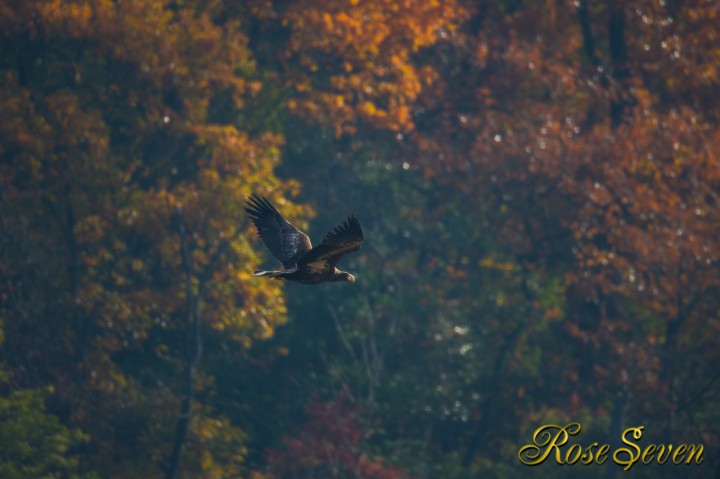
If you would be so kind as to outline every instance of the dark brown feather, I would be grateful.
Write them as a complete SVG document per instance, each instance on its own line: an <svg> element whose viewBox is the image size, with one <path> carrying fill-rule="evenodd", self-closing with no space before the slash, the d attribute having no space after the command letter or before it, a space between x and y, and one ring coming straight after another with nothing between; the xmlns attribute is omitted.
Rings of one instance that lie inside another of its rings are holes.
<svg viewBox="0 0 720 479"><path fill-rule="evenodd" d="M252 276L262 276L309 284L343 281L354 282L355 276L337 269L336 265L343 256L360 248L363 240L363 233L359 222L355 216L351 215L340 225L326 235L319 245L313 248L308 237L290 223L263 197L254 195L247 199L246 209L250 218L257 227L260 237L276 258L282 262L284 269L280 271L258 271Z"/></svg>
<svg viewBox="0 0 720 479"><path fill-rule="evenodd" d="M298 260L298 269L308 269L314 271L327 271L332 270L343 256L360 248L363 240L363 233L359 222L354 215L350 215L345 221L331 232L327 234L321 243L313 248Z"/></svg>
<svg viewBox="0 0 720 479"><path fill-rule="evenodd" d="M264 198L257 195L253 195L247 199L247 205L245 209L248 213L250 218L255 225L262 240L276 259L278 259L286 269L294 267L300 258L313 248L308 236L289 222Z"/></svg>

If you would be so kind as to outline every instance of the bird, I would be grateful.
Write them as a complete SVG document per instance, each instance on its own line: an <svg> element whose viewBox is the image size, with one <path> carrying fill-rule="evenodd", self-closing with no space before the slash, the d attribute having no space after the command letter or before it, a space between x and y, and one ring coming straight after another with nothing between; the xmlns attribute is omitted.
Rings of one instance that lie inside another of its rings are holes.
<svg viewBox="0 0 720 479"><path fill-rule="evenodd" d="M363 241L363 232L358 219L352 214L341 224L325 235L321 243L313 247L308 236L285 219L266 198L254 194L247 198L245 209L257 229L259 236L275 258L281 262L283 268L279 270L255 271L252 277L264 277L297 282L304 284L317 284L325 282L346 282L355 283L355 276L347 272L339 270L336 266L340 259L347 254L359 250Z"/></svg>

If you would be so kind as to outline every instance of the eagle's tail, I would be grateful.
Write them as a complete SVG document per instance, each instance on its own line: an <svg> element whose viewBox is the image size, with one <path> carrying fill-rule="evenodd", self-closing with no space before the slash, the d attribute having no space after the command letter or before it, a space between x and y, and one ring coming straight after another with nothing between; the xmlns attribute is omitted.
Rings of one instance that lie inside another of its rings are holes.
<svg viewBox="0 0 720 479"><path fill-rule="evenodd" d="M255 277L259 277L266 276L273 278L277 278L282 275L282 271L257 271L251 276Z"/></svg>

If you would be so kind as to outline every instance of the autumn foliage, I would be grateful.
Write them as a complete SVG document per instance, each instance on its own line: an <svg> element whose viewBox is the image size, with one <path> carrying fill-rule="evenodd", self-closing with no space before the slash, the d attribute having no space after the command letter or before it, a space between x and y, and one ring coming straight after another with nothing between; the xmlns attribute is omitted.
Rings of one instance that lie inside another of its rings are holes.
<svg viewBox="0 0 720 479"><path fill-rule="evenodd" d="M287 477L297 478L304 477L353 477L367 479L401 479L406 477L399 469L384 465L381 460L373 460L366 449L365 440L368 428L361 426L362 409L351 404L345 394L341 393L339 397L332 401L323 402L311 401L307 408L307 419L298 437L286 437L283 441L283 449L270 451L268 455L268 462L274 477L280 478Z"/></svg>
<svg viewBox="0 0 720 479"><path fill-rule="evenodd" d="M595 441L614 441L625 426L645 425L648 441L705 443L705 464L685 471L688 477L707 477L718 468L720 371L720 107L720 7L713 1L537 1L333 0L171 1L0 0L0 430L0 477L372 478L595 477L596 470L521 467L515 452L539 424L577 420ZM358 216L367 235L362 250L346 260L358 283L307 288L251 278L253 270L271 261L245 217L243 201L251 193L263 194L316 241L350 211ZM660 468L637 473L672 477L677 470Z"/></svg>

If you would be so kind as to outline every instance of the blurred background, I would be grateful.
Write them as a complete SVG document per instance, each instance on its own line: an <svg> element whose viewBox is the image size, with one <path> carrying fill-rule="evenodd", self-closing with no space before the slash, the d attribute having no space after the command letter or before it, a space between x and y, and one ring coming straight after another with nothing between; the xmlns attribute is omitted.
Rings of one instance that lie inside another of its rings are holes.
<svg viewBox="0 0 720 479"><path fill-rule="evenodd" d="M615 478L627 473L610 461L602 466L521 465L517 453L541 424L581 422L580 444L617 444L625 427L645 426L640 444L704 444L702 465L633 466L632 477L720 477L720 4L709 0L486 1L464 0L156 0L0 0L0 478L295 478L432 479L546 477ZM264 195L317 242L352 211L362 222L366 243L339 266L357 276L356 284L329 283L313 287L249 277L255 269L275 265L241 208L250 193Z"/></svg>

